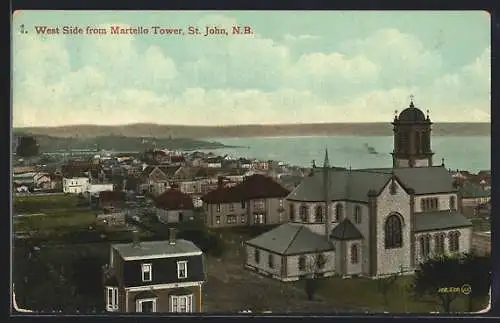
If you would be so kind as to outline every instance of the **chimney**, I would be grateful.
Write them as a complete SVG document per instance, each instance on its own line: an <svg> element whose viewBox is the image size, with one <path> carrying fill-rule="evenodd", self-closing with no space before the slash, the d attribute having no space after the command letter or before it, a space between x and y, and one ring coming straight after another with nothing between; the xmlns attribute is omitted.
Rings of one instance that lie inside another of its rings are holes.
<svg viewBox="0 0 500 323"><path fill-rule="evenodd" d="M176 229L174 228L169 228L169 244L171 245L175 245L176 243Z"/></svg>
<svg viewBox="0 0 500 323"><path fill-rule="evenodd" d="M132 238L133 238L132 242L134 247L136 247L140 246L140 243L139 232L137 228L134 228L132 232Z"/></svg>

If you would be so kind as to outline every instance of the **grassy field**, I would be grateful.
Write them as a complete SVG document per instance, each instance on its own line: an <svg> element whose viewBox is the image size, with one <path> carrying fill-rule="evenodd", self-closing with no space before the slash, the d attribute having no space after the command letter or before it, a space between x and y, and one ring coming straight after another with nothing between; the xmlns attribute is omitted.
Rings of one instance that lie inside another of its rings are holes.
<svg viewBox="0 0 500 323"><path fill-rule="evenodd" d="M21 215L14 218L14 232L41 232L48 233L56 231L66 231L69 229L83 229L87 228L93 224L96 216L95 212L85 207L78 207L78 197L70 195L59 195L57 196L37 196L15 197L13 203L13 212Z"/></svg>
<svg viewBox="0 0 500 323"><path fill-rule="evenodd" d="M415 299L412 294L409 287L413 278L412 276L401 276L398 280L387 293L388 305L384 304L384 299L379 287L379 281L365 278L357 278L343 279L340 277L332 277L323 279L317 292L318 296L331 300L340 305L369 308L373 311L380 312L386 311L392 313L421 313L438 312L442 311L439 305L431 298L421 299L423 298ZM467 312L468 306L468 298L464 296L459 296L451 305L451 312ZM474 305L475 311L485 308L487 299ZM295 282L298 287L303 288L303 282Z"/></svg>

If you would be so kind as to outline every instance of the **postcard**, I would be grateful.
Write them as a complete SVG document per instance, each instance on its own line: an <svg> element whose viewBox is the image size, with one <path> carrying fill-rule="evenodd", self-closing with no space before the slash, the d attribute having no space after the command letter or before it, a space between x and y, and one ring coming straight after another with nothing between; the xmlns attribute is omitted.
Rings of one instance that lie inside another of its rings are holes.
<svg viewBox="0 0 500 323"><path fill-rule="evenodd" d="M299 11L19 11L13 12L12 86L13 311L56 314L161 313L296 315L311 313L342 315L374 313L468 313L489 310L491 277L490 18L488 12Z"/></svg>

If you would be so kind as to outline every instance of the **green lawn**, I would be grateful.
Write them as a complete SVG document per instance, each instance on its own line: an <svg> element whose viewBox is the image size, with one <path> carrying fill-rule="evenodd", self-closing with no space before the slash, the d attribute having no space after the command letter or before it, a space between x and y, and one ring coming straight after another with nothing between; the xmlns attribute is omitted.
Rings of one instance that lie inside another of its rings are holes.
<svg viewBox="0 0 500 323"><path fill-rule="evenodd" d="M14 220L14 232L25 231L40 231L49 232L61 230L66 230L71 228L78 229L88 228L90 226L94 223L96 216L95 212L88 210L58 210L55 212L48 212L38 215L19 217Z"/></svg>
<svg viewBox="0 0 500 323"><path fill-rule="evenodd" d="M38 196L30 196L14 197L13 202L13 210L17 213L40 213L40 210L67 209L75 208L79 200L78 196L72 195L58 195Z"/></svg>
<svg viewBox="0 0 500 323"><path fill-rule="evenodd" d="M399 277L396 284L391 288L387 294L388 304L384 305L384 298L379 288L379 281L365 278L352 278L344 279L337 277L326 278L321 281L317 294L320 296L330 300L334 303L339 305L352 306L369 309L373 311L385 311L393 313L417 313L442 312L442 309L431 299L414 299L409 290L409 286L413 278L412 276ZM460 296L452 303L451 307L453 312L467 312L468 297ZM478 310L485 307L486 301L481 304L475 304L474 310ZM296 283L302 289L304 283L299 281Z"/></svg>

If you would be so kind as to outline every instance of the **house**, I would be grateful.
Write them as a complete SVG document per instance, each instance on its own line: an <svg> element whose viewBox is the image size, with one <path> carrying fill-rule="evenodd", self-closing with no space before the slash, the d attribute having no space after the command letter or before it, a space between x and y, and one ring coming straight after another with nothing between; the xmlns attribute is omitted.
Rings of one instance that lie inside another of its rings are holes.
<svg viewBox="0 0 500 323"><path fill-rule="evenodd" d="M114 184L89 184L87 187L87 188L86 192L93 195L99 194L100 192L109 191L113 191L114 189Z"/></svg>
<svg viewBox="0 0 500 323"><path fill-rule="evenodd" d="M199 193L201 192L199 183L198 182L193 180L188 181L184 180L186 181L180 181L176 183L178 186L180 191L186 194L192 194Z"/></svg>
<svg viewBox="0 0 500 323"><path fill-rule="evenodd" d="M203 252L189 240L176 239L173 229L168 241L158 241L140 242L136 237L132 243L111 244L109 264L103 268L104 291L106 310L110 312L158 312L162 313L173 312L189 313L203 311L202 301L203 295L202 289L206 276Z"/></svg>
<svg viewBox="0 0 500 323"><path fill-rule="evenodd" d="M169 181L176 173L182 167L178 166L148 166L143 170L143 174L142 176L148 188L148 191L155 195L159 195L169 188Z"/></svg>
<svg viewBox="0 0 500 323"><path fill-rule="evenodd" d="M246 169L251 169L253 164L251 160L245 158L241 158L237 160L239 161L238 162L239 168Z"/></svg>
<svg viewBox="0 0 500 323"><path fill-rule="evenodd" d="M50 183L51 181L49 174L45 173L37 172L31 172L27 173L13 174L13 183L17 185L26 185L30 187L37 188L46 189L50 189L51 185Z"/></svg>
<svg viewBox="0 0 500 323"><path fill-rule="evenodd" d="M491 255L491 232L475 232L473 233L472 242L472 250L475 254L484 256L489 255Z"/></svg>
<svg viewBox="0 0 500 323"><path fill-rule="evenodd" d="M241 183L233 187L223 187L221 181L218 188L208 193L201 198L203 202L206 215L206 226L211 227L244 226L253 225L279 224L285 221L284 210L284 199L290 192L272 179L268 177L260 175L254 175L247 178Z"/></svg>
<svg viewBox="0 0 500 323"><path fill-rule="evenodd" d="M216 157L210 157L206 159L206 167L211 168L222 168L222 164L224 160L224 157L218 156L214 156Z"/></svg>
<svg viewBox="0 0 500 323"><path fill-rule="evenodd" d="M52 173L53 174L49 174L50 180L50 189L56 191L61 192L63 191L63 187L62 182L63 184L63 177L60 175Z"/></svg>
<svg viewBox="0 0 500 323"><path fill-rule="evenodd" d="M13 167L12 170L13 174L18 175L16 174L33 173L37 172L37 170L35 167L17 166L15 167Z"/></svg>
<svg viewBox="0 0 500 323"><path fill-rule="evenodd" d="M167 223L174 223L183 222L192 219L194 215L194 207L192 199L190 196L176 189L169 189L156 198L155 202L156 210L156 214L160 222Z"/></svg>
<svg viewBox="0 0 500 323"><path fill-rule="evenodd" d="M87 177L73 177L71 178L63 178L62 187L63 185L63 191L64 193L75 194L82 194L87 191L88 185L89 187L90 179Z"/></svg>
<svg viewBox="0 0 500 323"><path fill-rule="evenodd" d="M485 204L489 202L491 197L491 192L485 190L478 184L473 183L466 181L459 185L459 191L461 195L462 199L462 203L464 207L469 208L475 208L480 205Z"/></svg>
<svg viewBox="0 0 500 323"><path fill-rule="evenodd" d="M411 102L410 107L402 111L393 121L395 141L392 167L377 169L342 169L330 167L327 150L322 168L314 168L286 198L285 206L289 222L246 242L246 267L284 281L300 279L304 277L333 274L347 277L362 276L377 278L395 274L412 274L419 264L434 256L464 253L471 251L472 224L462 213L462 201L453 178L443 164L434 167L430 142L430 131L431 121Z"/></svg>

